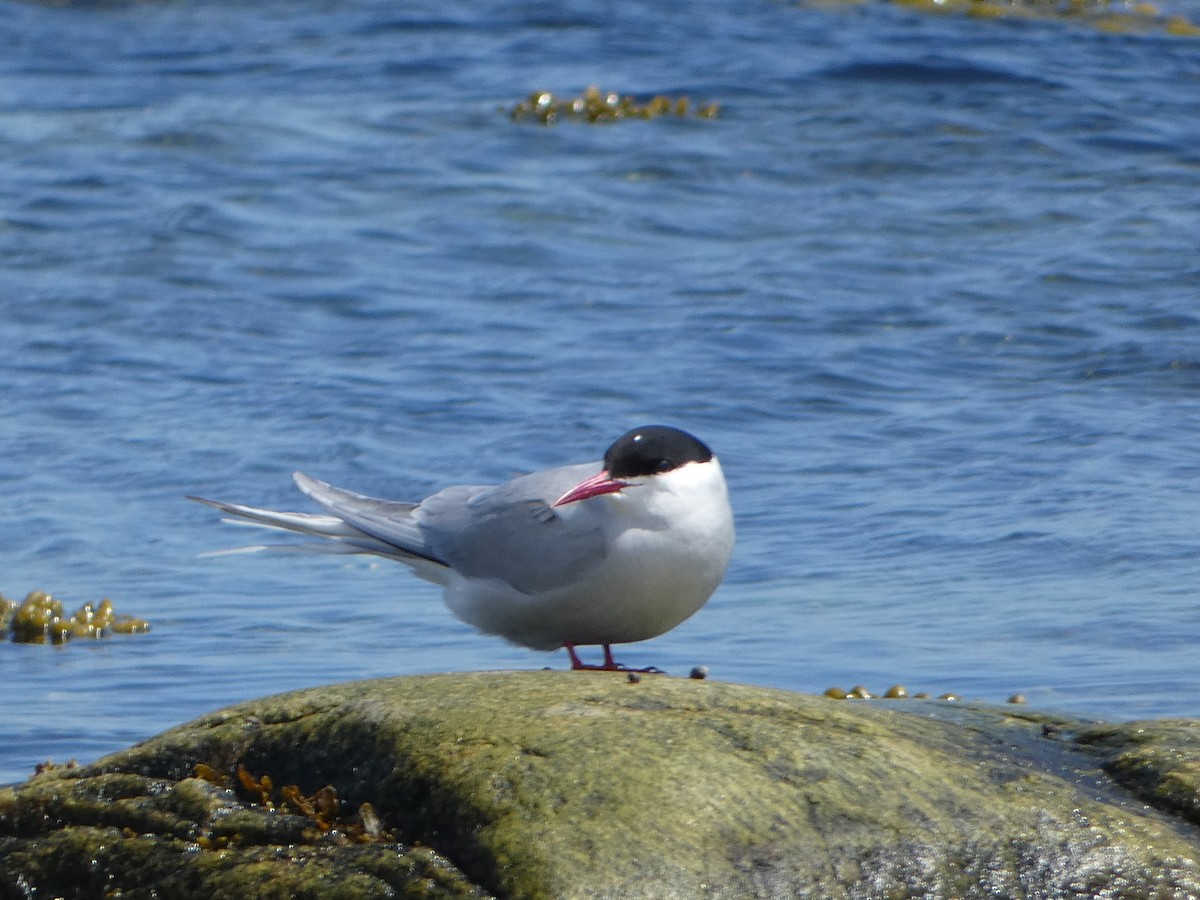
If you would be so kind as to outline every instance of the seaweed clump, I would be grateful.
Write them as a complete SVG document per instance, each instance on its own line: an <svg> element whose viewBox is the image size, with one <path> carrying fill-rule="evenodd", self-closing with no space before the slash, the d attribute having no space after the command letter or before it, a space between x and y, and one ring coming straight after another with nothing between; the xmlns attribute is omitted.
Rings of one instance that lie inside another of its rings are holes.
<svg viewBox="0 0 1200 900"><path fill-rule="evenodd" d="M881 695L883 699L904 699L910 696L908 691L903 685L897 684L888 688L884 694L880 695L873 694L868 688L862 685L857 685L848 691L836 686L827 689L822 693L827 698L839 700L874 699ZM914 699L928 699L928 694L915 694Z"/></svg>
<svg viewBox="0 0 1200 900"><path fill-rule="evenodd" d="M927 692L919 692L910 694L907 688L901 684L891 685L882 695L873 694L867 687L859 684L848 691L836 686L827 689L822 693L827 698L839 700L876 699L880 698L889 700L904 699L912 699L923 700L930 699L931 695ZM944 693L937 699L944 700L959 700L959 695L951 693Z"/></svg>
<svg viewBox="0 0 1200 900"><path fill-rule="evenodd" d="M513 121L532 119L544 125L550 125L562 119L595 124L630 119L648 120L668 116L680 118L691 116L703 119L713 119L719 115L719 104L713 102L693 104L687 96L673 97L657 95L645 102L638 102L633 96L603 91L592 85L579 97L561 98L548 91L535 91L509 111Z"/></svg>
<svg viewBox="0 0 1200 900"><path fill-rule="evenodd" d="M149 621L136 617L116 614L111 600L105 597L98 603L87 602L73 613L67 613L61 601L43 591L32 591L21 603L0 596L0 634L18 643L45 643L62 644L72 638L86 638L97 639L116 634L130 634L147 632L150 627Z"/></svg>
<svg viewBox="0 0 1200 900"><path fill-rule="evenodd" d="M892 0L895 4L927 12L956 12L979 18L1019 18L1041 20L1079 21L1101 31L1113 33L1146 33L1156 31L1178 37L1200 37L1200 27L1183 15L1165 15L1157 5L1146 0ZM827 5L831 0L809 0L810 5ZM848 3L862 2L862 0L841 0Z"/></svg>
<svg viewBox="0 0 1200 900"><path fill-rule="evenodd" d="M371 803L363 802L352 819L342 816L342 803L335 788L328 784L310 795L305 795L296 784L286 785L277 790L270 776L265 774L256 778L241 764L233 776L224 774L201 762L195 766L196 777L222 789L232 789L246 802L269 813L298 817L309 823L293 838L309 842L320 840L342 845L397 841L397 835L383 826ZM244 834L239 832L200 836L198 843L202 849L219 850L246 840L255 841L254 828L247 827Z"/></svg>

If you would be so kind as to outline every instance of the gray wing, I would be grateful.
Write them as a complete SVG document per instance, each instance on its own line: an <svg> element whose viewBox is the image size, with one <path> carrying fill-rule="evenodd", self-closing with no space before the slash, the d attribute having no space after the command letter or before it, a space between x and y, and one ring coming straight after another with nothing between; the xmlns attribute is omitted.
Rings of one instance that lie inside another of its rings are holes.
<svg viewBox="0 0 1200 900"><path fill-rule="evenodd" d="M458 572L466 576L499 579L528 594L569 584L605 556L606 543L599 525L580 516L562 517L551 505L557 498L585 478L600 471L602 464L598 462L543 471L524 476L494 487L452 487L431 496L420 504L414 516L431 550Z"/></svg>
<svg viewBox="0 0 1200 900"><path fill-rule="evenodd" d="M532 473L497 486L453 486L437 493L418 504L383 500L337 488L297 472L293 476L302 491L346 523L405 552L447 566L466 576L501 580L528 594L566 585L604 557L606 544L599 525L583 523L578 515L568 521L551 507L554 500L585 478L601 470L602 464L598 462Z"/></svg>
<svg viewBox="0 0 1200 900"><path fill-rule="evenodd" d="M414 516L417 504L379 499L338 488L296 471L292 476L300 490L345 523L366 534L398 548L407 554L423 558L442 565L448 565L447 561L437 556L428 543Z"/></svg>

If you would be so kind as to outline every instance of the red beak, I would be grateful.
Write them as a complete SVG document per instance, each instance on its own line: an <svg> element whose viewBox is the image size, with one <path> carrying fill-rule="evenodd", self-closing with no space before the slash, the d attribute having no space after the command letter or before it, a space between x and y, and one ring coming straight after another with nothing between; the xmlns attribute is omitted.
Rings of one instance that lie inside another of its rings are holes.
<svg viewBox="0 0 1200 900"><path fill-rule="evenodd" d="M618 492L629 485L627 483L614 479L603 469L602 471L576 485L551 504L552 508L603 494Z"/></svg>

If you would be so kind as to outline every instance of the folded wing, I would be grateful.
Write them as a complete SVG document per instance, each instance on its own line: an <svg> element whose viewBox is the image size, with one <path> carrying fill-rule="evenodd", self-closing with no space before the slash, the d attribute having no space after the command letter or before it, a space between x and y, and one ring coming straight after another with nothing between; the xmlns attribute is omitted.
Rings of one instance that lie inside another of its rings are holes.
<svg viewBox="0 0 1200 900"><path fill-rule="evenodd" d="M310 546L315 551L376 554L408 564L419 576L444 584L450 569L465 577L500 581L526 593L540 593L571 585L604 557L607 548L603 532L595 517L562 514L550 505L568 489L599 470L599 463L543 471L494 486L452 486L417 504L385 500L342 489L298 472L292 475L299 489L329 513L324 515L276 511L196 497L190 498L215 507L239 522L325 538L329 543Z"/></svg>
<svg viewBox="0 0 1200 900"><path fill-rule="evenodd" d="M538 593L568 586L583 576L606 554L606 542L598 522L592 517L563 515L549 505L571 487L601 469L598 463L543 471L488 488L451 487L421 502L414 517L426 537L427 547L463 576L500 580L525 593Z"/></svg>

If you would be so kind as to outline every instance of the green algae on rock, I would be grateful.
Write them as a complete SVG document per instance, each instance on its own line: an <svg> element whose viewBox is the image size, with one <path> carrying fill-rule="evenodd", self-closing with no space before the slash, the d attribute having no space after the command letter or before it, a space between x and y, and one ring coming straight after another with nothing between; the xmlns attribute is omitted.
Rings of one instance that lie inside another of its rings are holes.
<svg viewBox="0 0 1200 900"><path fill-rule="evenodd" d="M852 703L707 680L648 677L635 684L618 674L541 671L408 677L317 688L246 703L208 715L86 767L51 770L0 792L0 894L18 885L82 897L156 890L172 897L275 896L498 896L514 898L772 896L955 898L1200 895L1200 843L1192 826L1134 800L1100 770L1096 752L1067 739L1046 740L1043 726L1067 736L1089 726L1008 708L869 700ZM281 803L274 785L292 785L309 799L328 784L336 793L337 809L326 799L324 832L310 815ZM377 817L380 840L357 844L340 830L366 803Z"/></svg>
<svg viewBox="0 0 1200 900"><path fill-rule="evenodd" d="M19 604L0 595L0 632L19 643L48 643L61 644L72 638L85 638L98 639L115 633L126 634L148 632L150 625L146 620L127 615L116 615L111 599L104 598L97 604L86 602L74 613L66 613L61 601L42 591L33 591Z"/></svg>
<svg viewBox="0 0 1200 900"><path fill-rule="evenodd" d="M1092 726L1075 732L1072 737L1077 744L1092 748L1104 755L1103 769L1113 778L1147 803L1179 815L1200 827L1200 721L1175 719Z"/></svg>
<svg viewBox="0 0 1200 900"><path fill-rule="evenodd" d="M705 103L694 105L686 95L675 98L657 95L642 104L629 95L601 91L597 86L590 86L580 97L560 98L548 91L536 91L525 100L518 103L508 112L514 121L531 119L547 126L561 120L577 121L595 124L630 119L652 119L664 116L685 117L690 115L703 119L717 118L720 106L716 103Z"/></svg>

